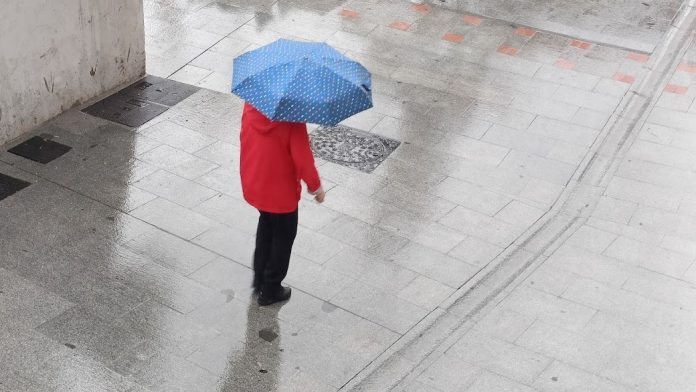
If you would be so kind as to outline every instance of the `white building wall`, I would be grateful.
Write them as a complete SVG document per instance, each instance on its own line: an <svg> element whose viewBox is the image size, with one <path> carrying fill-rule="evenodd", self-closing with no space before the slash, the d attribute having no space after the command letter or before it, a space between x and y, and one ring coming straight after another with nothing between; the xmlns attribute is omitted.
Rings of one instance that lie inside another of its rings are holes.
<svg viewBox="0 0 696 392"><path fill-rule="evenodd" d="M0 9L0 144L15 138L24 132L74 106L127 82L134 80L145 74L144 25L142 0L3 0Z"/></svg>

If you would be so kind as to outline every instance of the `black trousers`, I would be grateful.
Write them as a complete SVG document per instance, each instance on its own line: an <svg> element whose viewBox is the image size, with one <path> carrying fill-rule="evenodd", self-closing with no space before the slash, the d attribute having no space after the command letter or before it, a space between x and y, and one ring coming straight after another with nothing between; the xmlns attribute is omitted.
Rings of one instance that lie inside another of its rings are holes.
<svg viewBox="0 0 696 392"><path fill-rule="evenodd" d="M256 237L256 247L254 255L254 285L261 289L261 293L272 294L281 288L281 283L286 276L288 271L292 248L297 233L298 215L297 209L295 212L284 214L270 213L259 210L260 214Z"/></svg>

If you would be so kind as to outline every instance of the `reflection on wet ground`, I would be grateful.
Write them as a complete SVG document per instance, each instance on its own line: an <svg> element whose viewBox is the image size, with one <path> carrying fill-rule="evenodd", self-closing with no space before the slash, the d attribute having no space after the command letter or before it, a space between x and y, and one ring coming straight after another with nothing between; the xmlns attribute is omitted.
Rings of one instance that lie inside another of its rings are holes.
<svg viewBox="0 0 696 392"><path fill-rule="evenodd" d="M246 335L243 343L243 352L232 353L227 371L223 378L220 391L258 390L274 391L278 389L278 382L282 350L281 346L280 327L278 323L278 307L271 308L267 313L265 308L260 308L251 302L248 306L246 328Z"/></svg>
<svg viewBox="0 0 696 392"><path fill-rule="evenodd" d="M0 334L0 361L8 369L0 374L0 386L8 390L221 391L336 391L496 257L553 205L626 91L643 74L648 55L439 8L394 1L270 1L146 0L148 73L204 87L135 130L76 111L67 112L34 132L73 149L45 165L0 150L0 173L32 184L0 202L0 313L4 327ZM289 304L259 310L251 297L251 255L257 215L241 198L238 174L238 132L242 103L228 93L232 57L280 37L326 41L367 66L374 74L375 108L346 121L344 125L402 142L400 146L369 174L320 159L320 170L329 191L325 206L302 200L298 238L287 282L295 288Z"/></svg>
<svg viewBox="0 0 696 392"><path fill-rule="evenodd" d="M551 0L518 1L511 3L504 1L446 0L439 2L445 6L459 11L483 15L548 31L578 38L636 50L652 51L669 27L681 4L679 0L659 1L645 1L628 6L627 2L594 0L574 2Z"/></svg>

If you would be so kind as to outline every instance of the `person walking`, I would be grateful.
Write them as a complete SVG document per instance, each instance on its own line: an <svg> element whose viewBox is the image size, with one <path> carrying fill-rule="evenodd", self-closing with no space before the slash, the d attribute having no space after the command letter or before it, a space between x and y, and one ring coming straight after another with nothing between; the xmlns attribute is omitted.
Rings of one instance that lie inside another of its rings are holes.
<svg viewBox="0 0 696 392"><path fill-rule="evenodd" d="M310 194L314 195L317 202L322 203L326 197L315 163L309 140L306 124L298 122L272 121L248 102L244 105L240 136L240 170L243 194L246 201L260 212L256 236L256 245L253 262L254 268L253 289L258 295L258 305L265 306L287 300L291 297L291 288L280 285L287 275L293 244L297 233L298 217L298 207L302 190L301 180L305 183Z"/></svg>
<svg viewBox="0 0 696 392"><path fill-rule="evenodd" d="M349 117L373 107L371 75L366 68L325 43L280 39L269 44L244 53L234 59L231 92L243 99L245 103L242 117L240 165L243 194L247 202L259 210L260 215L258 224L254 257L254 288L258 295L258 304L263 306L290 299L291 290L281 285L288 271L292 248L297 232L298 206L302 191L301 180L306 183L308 191L321 203L325 196L310 146L306 123L334 126Z"/></svg>

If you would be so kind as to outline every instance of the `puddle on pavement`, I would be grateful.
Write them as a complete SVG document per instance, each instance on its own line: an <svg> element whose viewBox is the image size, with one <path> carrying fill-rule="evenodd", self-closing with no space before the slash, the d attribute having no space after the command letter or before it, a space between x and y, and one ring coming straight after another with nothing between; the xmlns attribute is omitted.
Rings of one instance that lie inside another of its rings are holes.
<svg viewBox="0 0 696 392"><path fill-rule="evenodd" d="M259 337L264 340L268 342L273 342L278 336L275 332L270 329L266 328L259 331Z"/></svg>
<svg viewBox="0 0 696 392"><path fill-rule="evenodd" d="M328 302L324 302L321 307L322 311L327 312L325 313L330 313L338 309L338 307Z"/></svg>
<svg viewBox="0 0 696 392"><path fill-rule="evenodd" d="M221 294L225 295L226 297L226 303L230 303L235 297L235 291L231 289L226 289L228 290L221 290Z"/></svg>

